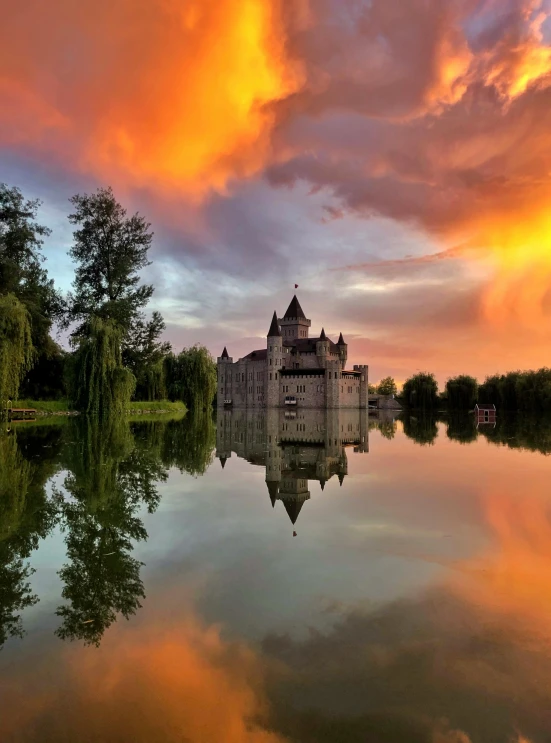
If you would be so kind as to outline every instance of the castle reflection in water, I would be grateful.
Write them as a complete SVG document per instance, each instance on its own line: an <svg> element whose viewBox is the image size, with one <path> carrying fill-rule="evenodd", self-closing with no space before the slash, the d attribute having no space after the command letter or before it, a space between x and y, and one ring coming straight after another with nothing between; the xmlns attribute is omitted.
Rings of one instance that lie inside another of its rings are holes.
<svg viewBox="0 0 551 743"><path fill-rule="evenodd" d="M347 447L353 447L354 451L367 453L369 449L368 432L368 411L357 409L286 410L279 408L269 408L261 411L248 409L218 410L217 421L216 454L224 468L228 458L234 453L252 464L265 467L267 492L274 507L277 501L281 501L292 523L296 522L304 503L310 498L309 481L318 481L323 491L326 482L336 475L342 485L348 470Z"/></svg>

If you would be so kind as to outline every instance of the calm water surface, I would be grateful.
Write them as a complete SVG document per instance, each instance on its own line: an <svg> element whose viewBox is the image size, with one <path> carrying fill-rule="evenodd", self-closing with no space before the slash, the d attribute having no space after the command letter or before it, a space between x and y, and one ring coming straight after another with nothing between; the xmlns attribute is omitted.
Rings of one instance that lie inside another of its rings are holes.
<svg viewBox="0 0 551 743"><path fill-rule="evenodd" d="M271 411L262 415L236 411L182 419L98 422L75 419L17 424L0 436L0 742L205 743L546 743L551 740L551 459L551 425L544 420L500 420L496 428L475 427L472 420L368 419L357 411L344 413Z"/></svg>

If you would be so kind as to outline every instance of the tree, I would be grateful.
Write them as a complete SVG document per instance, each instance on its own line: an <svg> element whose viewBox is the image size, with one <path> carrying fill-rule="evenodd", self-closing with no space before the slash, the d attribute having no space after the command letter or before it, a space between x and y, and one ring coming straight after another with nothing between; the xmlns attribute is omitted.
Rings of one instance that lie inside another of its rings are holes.
<svg viewBox="0 0 551 743"><path fill-rule="evenodd" d="M31 334L29 315L24 305L12 294L0 297L0 406L9 399L17 399L21 382L25 374L31 367L34 355Z"/></svg>
<svg viewBox="0 0 551 743"><path fill-rule="evenodd" d="M476 379L467 375L462 375L448 379L446 385L447 401L449 410L461 410L465 411L472 410L478 399L478 383Z"/></svg>
<svg viewBox="0 0 551 743"><path fill-rule="evenodd" d="M69 369L69 383L70 397L76 409L89 414L104 416L122 414L128 406L135 388L135 377L129 370L122 366L121 347L121 329L111 320L105 321L94 316L91 320L88 336L78 339L78 350L74 353Z"/></svg>
<svg viewBox="0 0 551 743"><path fill-rule="evenodd" d="M160 341L160 337L165 328L165 323L159 312L154 311L149 322L140 316L129 331L123 343L122 356L124 365L131 370L137 380L135 396L140 400L160 400L166 396L164 360L171 349L170 343Z"/></svg>
<svg viewBox="0 0 551 743"><path fill-rule="evenodd" d="M153 238L149 223L137 213L128 218L127 212L116 200L111 188L100 188L93 194L75 195L70 200L74 208L68 219L77 229L73 232L74 243L69 253L77 265L73 285L74 293L70 296L67 322L78 322L78 326L73 333L73 337L88 335L91 318L96 317L115 322L126 336L153 294L153 285L140 285L140 271L149 265L147 254Z"/></svg>
<svg viewBox="0 0 551 743"><path fill-rule="evenodd" d="M50 230L36 221L40 200L26 201L18 188L0 184L0 295L14 294L29 312L33 342L37 349L41 349L54 321L61 319L64 309L64 303L42 265L44 258L41 252L44 238L50 234Z"/></svg>
<svg viewBox="0 0 551 743"><path fill-rule="evenodd" d="M402 394L404 405L408 408L426 411L433 410L438 406L438 385L433 373L421 372L408 379L404 384Z"/></svg>
<svg viewBox="0 0 551 743"><path fill-rule="evenodd" d="M166 357L165 368L167 391L170 400L182 400L189 409L205 409L211 407L217 388L217 374L216 363L207 349L200 345L195 345L182 351L177 357L172 354Z"/></svg>
<svg viewBox="0 0 551 743"><path fill-rule="evenodd" d="M380 381L377 387L377 394L384 395L397 395L397 386L394 379L390 375Z"/></svg>

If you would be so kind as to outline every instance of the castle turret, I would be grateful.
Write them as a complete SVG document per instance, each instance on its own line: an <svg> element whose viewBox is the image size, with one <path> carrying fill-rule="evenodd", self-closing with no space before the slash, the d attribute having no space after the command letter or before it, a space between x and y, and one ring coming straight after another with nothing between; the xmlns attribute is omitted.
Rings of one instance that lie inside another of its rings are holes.
<svg viewBox="0 0 551 743"><path fill-rule="evenodd" d="M225 400L232 400L232 396L233 374L232 370L233 362L233 358L229 357L226 347L224 347L222 354L217 360L217 375L218 379L217 398L217 403L218 409L223 408Z"/></svg>
<svg viewBox="0 0 551 743"><path fill-rule="evenodd" d="M330 352L330 343L327 337L323 328L322 329L319 339L316 343L316 354L318 358L318 364L319 368L326 368L327 364L327 360Z"/></svg>
<svg viewBox="0 0 551 743"><path fill-rule="evenodd" d="M267 408L279 406L280 370L283 364L283 340L276 312L274 312L267 337L267 360L265 384L266 398L265 397Z"/></svg>
<svg viewBox="0 0 551 743"><path fill-rule="evenodd" d="M339 356L341 362L341 366L343 370L346 368L346 364L348 356L348 346L345 342L341 331L337 344Z"/></svg>
<svg viewBox="0 0 551 743"><path fill-rule="evenodd" d="M308 334L311 324L311 320L307 319L295 294L284 316L280 321L284 341L290 341L299 339L308 338Z"/></svg>
<svg viewBox="0 0 551 743"><path fill-rule="evenodd" d="M360 372L360 396L359 405L360 409L368 409L368 365L354 365L354 371Z"/></svg>

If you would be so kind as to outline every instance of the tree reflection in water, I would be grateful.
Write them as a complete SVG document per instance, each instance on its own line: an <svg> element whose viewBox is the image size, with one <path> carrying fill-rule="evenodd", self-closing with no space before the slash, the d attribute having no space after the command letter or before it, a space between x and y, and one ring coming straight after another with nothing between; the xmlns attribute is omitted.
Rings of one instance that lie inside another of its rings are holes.
<svg viewBox="0 0 551 743"><path fill-rule="evenodd" d="M60 429L38 428L34 438L28 436L28 431L3 430L0 435L0 648L10 636L23 636L21 613L24 609L37 603L39 599L32 591L29 580L34 571L28 561L32 553L53 528L57 518L55 503L46 496L45 483L55 472L61 437Z"/></svg>
<svg viewBox="0 0 551 743"><path fill-rule="evenodd" d="M167 479L169 466L175 466L194 475L204 474L212 459L215 431L211 416L195 415L176 421L142 421L134 423L118 418L101 421L83 418L72 422L71 443L67 446L65 466L69 471L63 486L70 499L59 491L57 500L65 533L68 561L58 573L65 584L62 593L66 603L55 612L63 619L57 635L63 639L82 640L87 644L99 645L104 632L116 619L119 614L128 619L140 608L146 593L139 573L143 564L132 556L135 544L147 539L147 533L138 513L145 507L150 514L158 508L160 497L157 485Z"/></svg>

